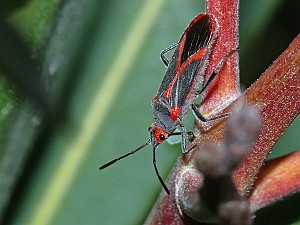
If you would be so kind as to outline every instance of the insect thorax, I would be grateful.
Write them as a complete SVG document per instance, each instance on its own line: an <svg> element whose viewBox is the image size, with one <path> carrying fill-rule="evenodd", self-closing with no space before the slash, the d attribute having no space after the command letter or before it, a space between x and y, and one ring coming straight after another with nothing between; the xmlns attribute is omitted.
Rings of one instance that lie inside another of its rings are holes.
<svg viewBox="0 0 300 225"><path fill-rule="evenodd" d="M171 115L170 117L169 107L163 103L159 101L156 101L152 103L153 114L154 116L154 121L153 121L155 125L161 128L170 134L171 133L174 131L179 124L179 120L172 120Z"/></svg>

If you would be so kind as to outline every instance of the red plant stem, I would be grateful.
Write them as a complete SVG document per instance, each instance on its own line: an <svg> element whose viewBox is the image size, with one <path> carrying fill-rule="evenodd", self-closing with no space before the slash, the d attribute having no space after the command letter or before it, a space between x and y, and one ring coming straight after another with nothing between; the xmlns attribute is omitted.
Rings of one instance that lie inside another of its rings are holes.
<svg viewBox="0 0 300 225"><path fill-rule="evenodd" d="M237 187L242 195L247 196L251 187L252 187L260 169L275 143L280 137L284 131L300 113L300 36L299 34L289 46L270 67L244 94L249 104L257 106L262 118L262 127L259 136L250 152L246 157L244 161L235 172L233 177Z"/></svg>
<svg viewBox="0 0 300 225"><path fill-rule="evenodd" d="M212 15L217 19L219 26L219 30L218 35L215 41L211 56L210 55L206 76L206 81L210 75L225 55L230 51L238 48L238 18L239 0L212 0L206 2L206 12ZM206 112L219 111L230 104L230 103L236 99L240 92L239 79L239 68L238 53L234 53L226 62L222 68L213 84L209 88L204 98L201 103L201 109L204 113Z"/></svg>
<svg viewBox="0 0 300 225"><path fill-rule="evenodd" d="M300 187L300 151L297 151L285 156L271 160L266 162L266 164L263 169L260 173L255 185L253 191L249 197L251 209L253 211L259 210L259 209L271 204L278 200L282 199L283 197L299 191Z"/></svg>

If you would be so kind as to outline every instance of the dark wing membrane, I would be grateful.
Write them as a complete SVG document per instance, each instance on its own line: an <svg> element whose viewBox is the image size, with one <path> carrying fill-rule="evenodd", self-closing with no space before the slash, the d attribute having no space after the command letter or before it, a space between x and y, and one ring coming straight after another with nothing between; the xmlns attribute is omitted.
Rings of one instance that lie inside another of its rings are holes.
<svg viewBox="0 0 300 225"><path fill-rule="evenodd" d="M186 103L189 93L193 92L203 81L205 69L205 60L207 59L209 50L208 47L212 38L213 32L212 23L212 19L209 15L205 14L201 14L193 20L188 28L185 32L183 36L183 41L185 36L184 47L181 54L178 55L181 57L181 73L178 77L173 87L170 102L170 106L182 106L183 114L185 113L184 111L190 106Z"/></svg>
<svg viewBox="0 0 300 225"><path fill-rule="evenodd" d="M176 106L183 106L187 96L190 91L191 87L195 84L195 78L199 69L204 65L204 61L202 58L192 57L202 49L206 50L207 45L208 45L212 35L212 26L211 17L206 14L199 14L190 24L182 36L179 42L178 46L183 46L182 49L178 47L175 50L165 75L158 91L157 96L160 100L171 107ZM186 62L186 65L182 65ZM166 95L167 92L170 95ZM182 63L178 64L179 61ZM178 60L179 56L181 58Z"/></svg>
<svg viewBox="0 0 300 225"><path fill-rule="evenodd" d="M186 38L185 40L184 47L182 53L181 60L181 64L182 64L187 61L190 57L203 48L207 46L211 36L212 32L212 27L211 18L209 15L205 14L201 14L193 20L188 28L185 33Z"/></svg>
<svg viewBox="0 0 300 225"><path fill-rule="evenodd" d="M198 70L199 66L204 62L199 60L194 60L186 66L186 68L176 81L173 87L170 103L171 106L183 106L186 100L188 94L191 88L191 86L194 80L195 75Z"/></svg>

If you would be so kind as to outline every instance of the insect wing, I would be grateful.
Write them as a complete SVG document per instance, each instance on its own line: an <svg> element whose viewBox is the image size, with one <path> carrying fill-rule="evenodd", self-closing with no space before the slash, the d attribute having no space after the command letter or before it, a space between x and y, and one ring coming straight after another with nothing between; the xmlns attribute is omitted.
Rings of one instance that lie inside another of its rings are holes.
<svg viewBox="0 0 300 225"><path fill-rule="evenodd" d="M207 57L213 34L213 24L214 20L209 14L200 14L192 21L183 34L171 58L169 66L156 96L155 99L161 99L172 107L180 107L184 105L190 91L195 89L203 79L204 74L199 74L199 70L206 67L205 60Z"/></svg>

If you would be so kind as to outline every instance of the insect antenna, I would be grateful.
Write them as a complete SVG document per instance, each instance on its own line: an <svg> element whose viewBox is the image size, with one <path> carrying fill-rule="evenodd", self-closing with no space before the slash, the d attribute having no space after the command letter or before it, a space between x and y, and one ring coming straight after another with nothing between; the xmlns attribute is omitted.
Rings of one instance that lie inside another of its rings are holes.
<svg viewBox="0 0 300 225"><path fill-rule="evenodd" d="M164 182L159 173L158 169L156 165L156 156L155 152L156 148L154 146L153 149L153 164L156 174L156 175L158 178L160 182L167 194L170 194L170 192Z"/></svg>
<svg viewBox="0 0 300 225"><path fill-rule="evenodd" d="M135 149L126 154L114 159L114 160L111 161L99 167L99 170L101 170L111 165L124 158L128 156L133 154L146 146L150 144L150 138L146 143Z"/></svg>

